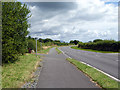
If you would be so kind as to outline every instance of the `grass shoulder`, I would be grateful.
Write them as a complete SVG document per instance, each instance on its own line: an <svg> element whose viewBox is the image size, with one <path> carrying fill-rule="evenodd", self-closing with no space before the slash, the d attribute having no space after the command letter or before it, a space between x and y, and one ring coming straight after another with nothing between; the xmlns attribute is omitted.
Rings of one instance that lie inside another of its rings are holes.
<svg viewBox="0 0 120 90"><path fill-rule="evenodd" d="M71 63L73 64L80 70L89 76L93 81L97 82L98 85L105 89L110 89L111 88L112 89L113 87L113 90L118 88L118 84L120 84L120 83L119 83L106 75L93 68L82 63L81 62L74 59L67 58L66 60L67 60Z"/></svg>
<svg viewBox="0 0 120 90"><path fill-rule="evenodd" d="M49 50L54 47L56 46L45 46L42 48L43 49L37 52L43 54L48 54Z"/></svg>
<svg viewBox="0 0 120 90"><path fill-rule="evenodd" d="M70 48L75 49L81 50L94 52L103 53L120 53L118 52L106 51L101 51L89 49L78 48L77 46L73 46Z"/></svg>
<svg viewBox="0 0 120 90"><path fill-rule="evenodd" d="M56 50L58 53L59 54L63 53L56 47Z"/></svg>
<svg viewBox="0 0 120 90"><path fill-rule="evenodd" d="M37 63L41 61L40 57L37 56L33 54L25 54L27 55L20 56L18 61L17 61L13 63L8 64L4 64L2 67L2 88L20 88L25 82L29 81L32 77L33 72L36 70L37 64Z"/></svg>
<svg viewBox="0 0 120 90"><path fill-rule="evenodd" d="M2 66L0 64L0 90L2 90L2 74L1 76L2 72Z"/></svg>

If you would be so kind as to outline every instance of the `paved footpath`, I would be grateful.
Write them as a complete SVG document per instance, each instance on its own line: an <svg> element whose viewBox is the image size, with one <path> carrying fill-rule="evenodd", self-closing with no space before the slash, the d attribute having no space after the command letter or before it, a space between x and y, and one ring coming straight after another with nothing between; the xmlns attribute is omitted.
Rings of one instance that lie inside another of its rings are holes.
<svg viewBox="0 0 120 90"><path fill-rule="evenodd" d="M50 54L44 55L46 57L43 57L43 66L42 70L40 74L39 80L37 86L37 88L100 88L94 84L96 83L91 82L90 80L91 79L86 76L79 70L73 65L66 60L67 57L66 56L62 54L58 54L55 49L56 48L52 48L49 53Z"/></svg>

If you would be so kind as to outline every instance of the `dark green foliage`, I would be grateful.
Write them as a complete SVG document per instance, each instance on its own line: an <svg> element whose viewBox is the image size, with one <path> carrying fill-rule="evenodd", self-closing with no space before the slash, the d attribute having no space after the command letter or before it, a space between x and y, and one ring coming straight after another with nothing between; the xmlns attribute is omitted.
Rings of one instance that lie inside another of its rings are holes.
<svg viewBox="0 0 120 90"><path fill-rule="evenodd" d="M65 43L64 41L63 43L59 42L61 43L53 43L56 45L60 46L64 46L69 45L69 43Z"/></svg>
<svg viewBox="0 0 120 90"><path fill-rule="evenodd" d="M61 44L60 40L54 40L54 44L56 45L60 45Z"/></svg>
<svg viewBox="0 0 120 90"><path fill-rule="evenodd" d="M54 40L47 38L45 39L42 40L43 44L44 43L51 42ZM39 39L40 40L41 42L41 39Z"/></svg>
<svg viewBox="0 0 120 90"><path fill-rule="evenodd" d="M92 42L95 42L102 41L102 39L96 39Z"/></svg>
<svg viewBox="0 0 120 90"><path fill-rule="evenodd" d="M30 37L29 35L27 42L28 40L28 48L27 46L28 50L31 49L35 51L36 51L36 40L34 38L30 38ZM41 48L41 44L40 46L41 41L40 43L38 39L37 42L37 50L39 51Z"/></svg>
<svg viewBox="0 0 120 90"><path fill-rule="evenodd" d="M40 38L39 39L38 38L39 42L44 42L44 39Z"/></svg>
<svg viewBox="0 0 120 90"><path fill-rule="evenodd" d="M72 39L69 43L73 43L72 44L74 43Z"/></svg>
<svg viewBox="0 0 120 90"><path fill-rule="evenodd" d="M44 44L42 45L49 46L53 45L53 40L48 38L44 39L40 38L37 40L42 43Z"/></svg>
<svg viewBox="0 0 120 90"><path fill-rule="evenodd" d="M59 40L53 40L48 38L44 39L40 38L37 40L42 43L43 46L49 46L53 45L62 46L70 45L70 43L62 42Z"/></svg>
<svg viewBox="0 0 120 90"><path fill-rule="evenodd" d="M29 39L28 42L28 51L29 49L36 50L36 44L35 40L31 39Z"/></svg>
<svg viewBox="0 0 120 90"><path fill-rule="evenodd" d="M1 58L2 56L2 19L1 21L2 17L2 2L0 0L0 65L2 65L1 61L2 62Z"/></svg>
<svg viewBox="0 0 120 90"><path fill-rule="evenodd" d="M70 43L73 44L77 45L79 42L78 40L73 40L75 41L71 40Z"/></svg>
<svg viewBox="0 0 120 90"><path fill-rule="evenodd" d="M108 40L95 40L95 41L87 43L85 43L79 42L79 43L78 47L81 48L90 49L104 51L111 51L118 52L120 49L120 41Z"/></svg>
<svg viewBox="0 0 120 90"><path fill-rule="evenodd" d="M9 62L13 62L13 61L17 60L18 53L19 54L24 54L27 50L27 42L26 37L28 34L27 28L28 29L30 25L29 26L27 19L31 16L27 14L31 13L30 12L26 5L25 4L23 5L19 2L2 2L2 61L5 63Z"/></svg>
<svg viewBox="0 0 120 90"><path fill-rule="evenodd" d="M28 39L32 39L32 37L30 36L28 36Z"/></svg>

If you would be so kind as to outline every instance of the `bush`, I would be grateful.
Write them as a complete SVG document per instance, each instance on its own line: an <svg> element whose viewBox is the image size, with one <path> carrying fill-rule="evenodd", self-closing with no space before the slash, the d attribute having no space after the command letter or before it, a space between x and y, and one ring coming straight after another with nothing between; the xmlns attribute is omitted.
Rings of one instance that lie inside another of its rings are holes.
<svg viewBox="0 0 120 90"><path fill-rule="evenodd" d="M36 40L34 39L28 39L28 49L32 49L32 50L36 51ZM37 50L39 51L41 48L40 42L37 40Z"/></svg>
<svg viewBox="0 0 120 90"><path fill-rule="evenodd" d="M35 40L29 39L28 42L28 49L36 50L36 44Z"/></svg>

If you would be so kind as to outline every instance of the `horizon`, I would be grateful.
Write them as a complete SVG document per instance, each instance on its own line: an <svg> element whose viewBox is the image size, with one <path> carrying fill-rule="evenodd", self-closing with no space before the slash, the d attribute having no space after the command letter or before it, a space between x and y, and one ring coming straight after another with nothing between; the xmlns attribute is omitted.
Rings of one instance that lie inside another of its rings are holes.
<svg viewBox="0 0 120 90"><path fill-rule="evenodd" d="M74 41L75 39L67 41L57 39L45 38L37 38L38 39L36 40L43 39L49 39L54 40L52 41L59 40L61 42L69 43L70 41ZM103 40L109 40L120 41L120 40L109 39L105 39L97 38L93 40L91 40L92 43L94 40L100 39ZM80 42L86 43L83 41L77 40ZM36 38L36 37L30 37L32 38ZM90 42L90 41L86 41L86 42ZM28 37L29 37L29 36L28 35Z"/></svg>

